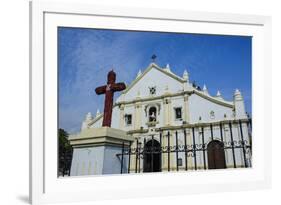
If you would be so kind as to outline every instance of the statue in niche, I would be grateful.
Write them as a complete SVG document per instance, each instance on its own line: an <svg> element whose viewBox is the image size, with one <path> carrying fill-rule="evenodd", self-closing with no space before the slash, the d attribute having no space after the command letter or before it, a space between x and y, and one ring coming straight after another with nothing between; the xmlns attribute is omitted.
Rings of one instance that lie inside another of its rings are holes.
<svg viewBox="0 0 281 205"><path fill-rule="evenodd" d="M150 122L155 122L156 121L156 117L154 112L152 112L152 114L150 116Z"/></svg>
<svg viewBox="0 0 281 205"><path fill-rule="evenodd" d="M149 110L149 122L155 122L156 120L156 108L155 107L151 107Z"/></svg>

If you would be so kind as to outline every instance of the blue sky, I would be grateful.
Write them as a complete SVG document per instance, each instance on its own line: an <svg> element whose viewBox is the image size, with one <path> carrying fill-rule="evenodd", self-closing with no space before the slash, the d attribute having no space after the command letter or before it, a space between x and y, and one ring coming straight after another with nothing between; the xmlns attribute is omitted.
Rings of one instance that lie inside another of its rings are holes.
<svg viewBox="0 0 281 205"><path fill-rule="evenodd" d="M210 94L215 95L218 89L226 100L232 100L234 91L237 88L241 91L244 98L247 112L251 114L251 69L252 65L251 58L251 37L241 36L234 36L168 33L127 31L100 30L96 29L72 28L58 28L59 85L59 127L64 129L70 133L78 132L85 117L86 113L91 112L94 116L97 109L103 112L103 104L104 96L97 96L94 91L95 87L106 84L106 76L108 71L113 68L117 74L117 81L129 84L135 78L138 71L146 69L151 61L152 53L157 55L156 63L163 68L169 62L172 71L181 77L185 68L189 73L191 82L194 81L202 87L206 84Z"/></svg>

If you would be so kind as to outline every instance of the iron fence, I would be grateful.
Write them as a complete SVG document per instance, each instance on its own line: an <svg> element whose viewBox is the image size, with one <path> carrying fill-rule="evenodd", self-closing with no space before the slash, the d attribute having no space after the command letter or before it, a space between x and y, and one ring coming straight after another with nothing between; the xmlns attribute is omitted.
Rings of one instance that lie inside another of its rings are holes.
<svg viewBox="0 0 281 205"><path fill-rule="evenodd" d="M203 153L203 169L208 169L227 168L224 158L219 158L220 149L224 153L228 150L230 150L232 156L233 168L243 167L247 168L252 166L251 161L252 152L251 129L251 118L246 123L248 132L247 135L247 139L243 139L245 134L242 128L242 121L230 121L226 123L221 122L218 124L213 124L211 123L208 125L211 142L216 141L213 130L215 126L219 126L220 142L212 146L208 143L205 142L205 132L206 126L194 126L189 128L191 132L192 140L191 144L187 144L187 134L186 129L182 129L184 141L183 144L179 144L178 129L172 135L170 131L166 131L167 145L162 146L163 136L163 132L160 131L157 138L159 141L160 146L155 146L156 140L154 140L156 135L151 135L150 140L151 144L149 147L145 146L148 142L145 136L142 140L143 146L139 145L142 141L137 138L135 147L132 147L132 143L131 141L129 147L125 147L125 144L122 145L122 153L116 155L120 158L121 165L120 174L133 172L137 173L144 172L162 171L163 167L160 158L160 166L156 170L154 161L158 154L162 155L165 154L167 158L167 166L164 168L168 171L172 171L171 155L175 153L176 161L175 159L176 165L174 170L179 171L182 166L182 160L185 160L184 170L188 171L190 169L188 158L191 158L193 162L192 169L197 171L198 167L198 154ZM223 125L228 125L230 136L230 141L225 141L223 133ZM240 150L242 153L242 165L237 166L236 154L236 150ZM201 139L202 143L196 143L197 139L195 136L195 128L198 128L201 132ZM150 159L150 165L147 170L144 164L141 171L141 161L144 162L146 157ZM240 133L240 137L234 136L233 133L233 124L235 124L238 130L236 134ZM171 139L173 136L175 140L175 145L171 145ZM179 153L184 153L184 159L179 158ZM208 154L213 152L214 156L211 160ZM134 156L134 160L132 160L132 156ZM127 160L124 160L126 156ZM214 166L210 164L216 164Z"/></svg>

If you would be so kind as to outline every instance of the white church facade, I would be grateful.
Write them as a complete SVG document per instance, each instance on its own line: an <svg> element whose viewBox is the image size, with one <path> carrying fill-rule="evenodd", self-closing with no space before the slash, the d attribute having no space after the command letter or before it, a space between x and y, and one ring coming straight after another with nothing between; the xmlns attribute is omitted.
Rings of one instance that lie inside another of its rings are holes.
<svg viewBox="0 0 281 205"><path fill-rule="evenodd" d="M70 137L70 141L74 149L71 170L71 175L83 175L129 173L135 173L165 171L175 171L251 167L251 143L250 120L247 115L242 94L238 89L233 92L233 101L226 101L218 91L216 96L211 96L205 86L201 89L189 81L189 73L185 70L182 76L175 75L169 65L163 68L152 62L143 72L139 71L135 79L121 94L114 103L111 128L125 132L124 139L128 138L125 144L117 143L113 146L114 142L108 138L107 145L101 143L97 147L94 141L85 142L91 131L93 136L96 129L102 127L103 114L98 111L94 117L89 112L82 124L81 133ZM83 138L83 143L78 142Z"/></svg>

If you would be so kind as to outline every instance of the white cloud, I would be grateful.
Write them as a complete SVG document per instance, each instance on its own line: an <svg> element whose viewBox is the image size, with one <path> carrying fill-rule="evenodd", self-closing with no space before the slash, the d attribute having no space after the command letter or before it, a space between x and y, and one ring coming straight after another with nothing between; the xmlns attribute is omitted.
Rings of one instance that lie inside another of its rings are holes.
<svg viewBox="0 0 281 205"><path fill-rule="evenodd" d="M136 67L139 63L142 56L136 52L132 53L133 48L131 46L137 35L123 35L118 38L111 38L110 36L102 35L97 32L93 35L82 36L78 46L71 53L66 54L71 57L71 61L74 66L71 71L68 71L69 78L60 84L60 117L59 122L60 126L70 132L77 132L80 128L83 119L86 113L89 112L95 113L97 109L103 110L103 102L104 96L97 96L94 91L96 87L106 84L107 73L113 68L117 74L117 82L129 82L133 80L139 68ZM68 69L66 66L60 69Z"/></svg>

